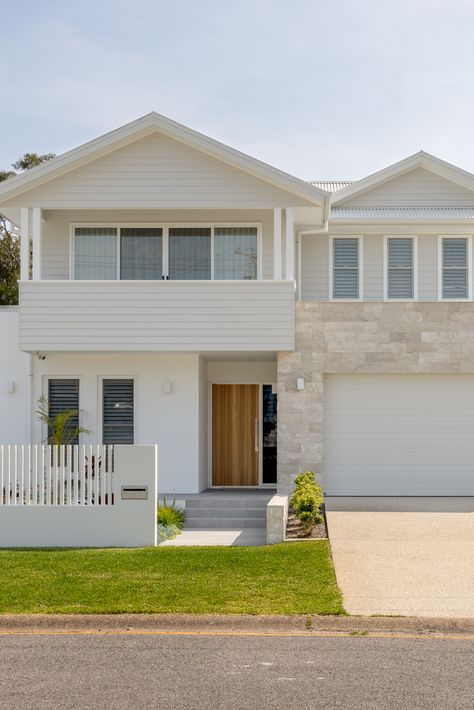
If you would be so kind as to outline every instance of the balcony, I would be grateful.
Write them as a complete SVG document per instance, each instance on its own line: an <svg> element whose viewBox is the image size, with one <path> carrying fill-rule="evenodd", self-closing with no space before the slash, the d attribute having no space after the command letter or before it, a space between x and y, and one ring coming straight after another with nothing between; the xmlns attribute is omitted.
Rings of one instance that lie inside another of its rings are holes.
<svg viewBox="0 0 474 710"><path fill-rule="evenodd" d="M241 281L44 281L24 281L20 283L20 349L27 352L70 351L175 352L292 351L294 338L294 281L245 280Z"/></svg>

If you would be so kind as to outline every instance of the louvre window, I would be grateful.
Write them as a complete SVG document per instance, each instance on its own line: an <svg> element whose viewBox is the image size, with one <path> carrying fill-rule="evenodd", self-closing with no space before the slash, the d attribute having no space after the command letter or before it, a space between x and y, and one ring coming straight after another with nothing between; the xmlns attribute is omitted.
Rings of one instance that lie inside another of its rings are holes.
<svg viewBox="0 0 474 710"><path fill-rule="evenodd" d="M466 238L446 238L442 240L442 297L446 299L463 299L468 298L468 247Z"/></svg>
<svg viewBox="0 0 474 710"><path fill-rule="evenodd" d="M76 429L79 425L79 379L48 379L48 409L50 418L54 418L58 414L67 410L74 410L78 413L70 420L68 427L69 431ZM78 444L79 440L77 436L70 444ZM52 432L48 431L48 440Z"/></svg>
<svg viewBox="0 0 474 710"><path fill-rule="evenodd" d="M359 299L359 251L357 238L337 238L333 240L333 298L338 299Z"/></svg>
<svg viewBox="0 0 474 710"><path fill-rule="evenodd" d="M103 379L103 444L134 444L134 383L133 379Z"/></svg>
<svg viewBox="0 0 474 710"><path fill-rule="evenodd" d="M389 238L387 247L388 253L388 283L387 294L390 299L414 299L414 244L412 238Z"/></svg>

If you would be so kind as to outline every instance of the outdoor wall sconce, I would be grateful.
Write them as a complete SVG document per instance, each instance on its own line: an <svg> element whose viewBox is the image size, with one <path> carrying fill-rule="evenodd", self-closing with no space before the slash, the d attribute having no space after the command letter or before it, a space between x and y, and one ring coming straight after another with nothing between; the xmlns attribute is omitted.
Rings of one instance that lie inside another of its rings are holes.
<svg viewBox="0 0 474 710"><path fill-rule="evenodd" d="M6 392L11 394L14 393L15 389L15 382L12 380L8 380L6 383Z"/></svg>
<svg viewBox="0 0 474 710"><path fill-rule="evenodd" d="M297 391L303 391L304 389L305 382L303 377L299 377L297 378L296 387Z"/></svg>
<svg viewBox="0 0 474 710"><path fill-rule="evenodd" d="M164 394L170 394L172 391L172 382L168 380L164 380L162 384L162 390Z"/></svg>

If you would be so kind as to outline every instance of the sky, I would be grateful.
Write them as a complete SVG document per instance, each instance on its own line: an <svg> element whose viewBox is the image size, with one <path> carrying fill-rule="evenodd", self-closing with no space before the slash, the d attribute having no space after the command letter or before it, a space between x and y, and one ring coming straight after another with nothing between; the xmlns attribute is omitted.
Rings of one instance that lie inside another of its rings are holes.
<svg viewBox="0 0 474 710"><path fill-rule="evenodd" d="M132 0L0 0L3 46L0 61L1 108L0 113L0 168L7 169L23 152L64 152L153 110L304 179L358 179L422 149L474 173L474 0Z"/></svg>

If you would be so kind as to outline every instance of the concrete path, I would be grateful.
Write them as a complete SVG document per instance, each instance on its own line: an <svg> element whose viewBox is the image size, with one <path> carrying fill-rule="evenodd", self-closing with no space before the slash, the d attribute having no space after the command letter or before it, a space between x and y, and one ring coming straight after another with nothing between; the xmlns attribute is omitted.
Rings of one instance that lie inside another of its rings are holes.
<svg viewBox="0 0 474 710"><path fill-rule="evenodd" d="M328 528L337 580L343 594L345 608L350 614L365 615L380 614L431 617L474 618L474 499L436 499L430 504L430 499L336 499L327 500Z"/></svg>
<svg viewBox="0 0 474 710"><path fill-rule="evenodd" d="M169 546L258 546L266 544L266 530L259 528L246 528L238 530L226 530L214 529L210 530L198 529L186 529L179 535L175 538L161 543L160 547Z"/></svg>

